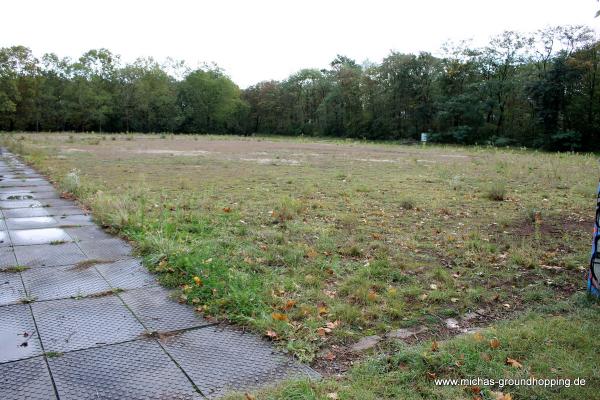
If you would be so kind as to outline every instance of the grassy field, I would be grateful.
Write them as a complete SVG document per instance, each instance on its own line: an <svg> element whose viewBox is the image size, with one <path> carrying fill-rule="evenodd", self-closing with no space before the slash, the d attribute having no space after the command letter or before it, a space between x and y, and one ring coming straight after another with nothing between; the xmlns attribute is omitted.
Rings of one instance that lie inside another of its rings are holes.
<svg viewBox="0 0 600 400"><path fill-rule="evenodd" d="M400 398L497 398L503 390L472 387L439 387L433 378L474 376L491 377L587 377L587 386L564 388L503 388L515 398L594 398L600 390L597 349L593 345L600 309L582 293L590 246L598 170L596 155L557 154L488 148L426 147L318 140L156 135L5 134L2 143L21 155L92 210L99 223L135 243L147 266L158 274L165 285L181 289L181 298L210 318L229 321L264 334L302 360L310 362L328 378L319 383L291 382L257 398L391 399ZM370 336L371 348L361 351L351 346Z"/></svg>

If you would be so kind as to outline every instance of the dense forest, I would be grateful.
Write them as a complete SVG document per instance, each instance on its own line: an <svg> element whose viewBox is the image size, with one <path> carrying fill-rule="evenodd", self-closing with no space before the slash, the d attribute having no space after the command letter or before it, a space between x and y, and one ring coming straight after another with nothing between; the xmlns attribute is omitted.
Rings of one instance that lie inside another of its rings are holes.
<svg viewBox="0 0 600 400"><path fill-rule="evenodd" d="M269 134L348 137L374 139L415 140L423 132L429 132L432 140L449 143L527 146L556 150L600 150L600 42L590 28L579 26L547 27L530 34L507 31L491 39L485 47L475 47L466 42L448 44L437 57L429 53L407 54L392 52L380 63L360 62L338 55L326 70L304 69L281 81L265 81L241 90L215 64L192 70L183 63L170 60L161 64L149 57L124 65L118 56L105 49L89 50L76 61L48 53L37 59L27 47L19 46L0 48L0 131L63 131Z"/></svg>

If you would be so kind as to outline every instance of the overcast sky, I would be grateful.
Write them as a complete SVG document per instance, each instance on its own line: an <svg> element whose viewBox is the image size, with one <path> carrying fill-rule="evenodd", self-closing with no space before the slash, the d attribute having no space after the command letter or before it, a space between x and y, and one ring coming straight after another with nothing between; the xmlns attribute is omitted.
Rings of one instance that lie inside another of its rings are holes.
<svg viewBox="0 0 600 400"><path fill-rule="evenodd" d="M436 51L446 39L460 40L470 38L482 44L489 36L507 29L529 31L549 25L584 24L596 28L600 20L593 17L599 5L595 0L413 0L407 1L395 0L217 0L213 1L173 0L164 1L110 0L93 1L39 0L4 1L1 6L0 47L20 44L30 47L36 55L51 52L76 58L87 49L105 47L122 56L124 61L131 61L140 56L151 56L159 60L169 57L186 60L192 67L204 62L215 62L224 69L239 86L244 87L262 80L281 79L304 67L325 68L338 52L362 62L367 59L378 62L392 50L404 52Z"/></svg>

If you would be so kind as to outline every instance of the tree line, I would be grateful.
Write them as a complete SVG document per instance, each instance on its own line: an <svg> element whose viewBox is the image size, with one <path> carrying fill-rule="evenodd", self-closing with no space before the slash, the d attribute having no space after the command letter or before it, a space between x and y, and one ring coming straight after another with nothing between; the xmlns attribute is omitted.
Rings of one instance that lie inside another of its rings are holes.
<svg viewBox="0 0 600 400"><path fill-rule="evenodd" d="M37 59L26 46L0 48L0 131L62 131L269 134L346 137L382 140L417 140L422 132L429 132L431 140L449 143L527 146L552 150L600 150L600 42L590 28L579 26L547 27L528 34L508 31L490 39L488 45L476 47L467 42L447 44L438 57L426 52L411 54L392 52L379 63L359 62L338 54L327 69L303 69L282 81L265 81L241 90L216 64L194 69L172 60L160 63L149 57L123 64L118 56L105 49L89 50L77 60L46 54Z"/></svg>

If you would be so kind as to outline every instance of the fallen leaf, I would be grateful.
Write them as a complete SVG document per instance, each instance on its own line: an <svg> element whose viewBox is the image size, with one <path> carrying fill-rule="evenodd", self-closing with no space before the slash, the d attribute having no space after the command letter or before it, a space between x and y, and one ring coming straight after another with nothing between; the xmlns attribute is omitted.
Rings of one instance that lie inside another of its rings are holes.
<svg viewBox="0 0 600 400"><path fill-rule="evenodd" d="M480 355L481 359L487 362L490 362L492 359L491 355L487 353L483 352L485 353L480 353Z"/></svg>
<svg viewBox="0 0 600 400"><path fill-rule="evenodd" d="M437 288L439 287L435 284L430 284L430 289L435 290L439 289Z"/></svg>
<svg viewBox="0 0 600 400"><path fill-rule="evenodd" d="M438 351L439 350L439 346L438 342L434 340L431 345L431 351L434 352Z"/></svg>
<svg viewBox="0 0 600 400"><path fill-rule="evenodd" d="M315 258L318 254L315 250L311 248L311 249L308 250L306 254L306 257L311 259Z"/></svg>
<svg viewBox="0 0 600 400"><path fill-rule="evenodd" d="M283 310L289 310L295 306L296 302L295 300L288 300L283 308Z"/></svg>
<svg viewBox="0 0 600 400"><path fill-rule="evenodd" d="M223 210L226 214L227 213L231 212L231 208L229 207L224 207Z"/></svg>
<svg viewBox="0 0 600 400"><path fill-rule="evenodd" d="M324 357L325 359L329 361L333 361L336 357L336 356L333 352L329 351Z"/></svg>
<svg viewBox="0 0 600 400"><path fill-rule="evenodd" d="M317 309L319 315L322 315L327 314L328 310L326 306L319 306Z"/></svg>
<svg viewBox="0 0 600 400"><path fill-rule="evenodd" d="M436 378L436 374L431 372L428 372L426 373L428 378L432 380Z"/></svg>
<svg viewBox="0 0 600 400"><path fill-rule="evenodd" d="M331 332L331 329L322 327L319 327L317 330L317 334L322 337L327 336L325 335Z"/></svg>
<svg viewBox="0 0 600 400"><path fill-rule="evenodd" d="M519 369L523 367L523 365L519 362L516 360L509 357L507 357L506 362L506 364Z"/></svg>
<svg viewBox="0 0 600 400"><path fill-rule="evenodd" d="M268 337L272 339L276 339L278 336L279 335L275 332L271 330L267 330L265 334Z"/></svg>
<svg viewBox="0 0 600 400"><path fill-rule="evenodd" d="M287 315L280 313L272 313L271 315L274 320L283 321L288 321L289 319Z"/></svg>
<svg viewBox="0 0 600 400"><path fill-rule="evenodd" d="M500 341L496 338L494 338L490 340L489 344L491 349L496 349L500 347Z"/></svg>
<svg viewBox="0 0 600 400"><path fill-rule="evenodd" d="M333 392L327 394L327 398L333 400L337 400L339 398L337 393Z"/></svg>
<svg viewBox="0 0 600 400"><path fill-rule="evenodd" d="M481 388L478 386L472 386L468 389L470 389L472 393L477 394L479 394L481 392Z"/></svg>
<svg viewBox="0 0 600 400"><path fill-rule="evenodd" d="M256 400L256 397L248 393L245 393L245 399L248 400Z"/></svg>
<svg viewBox="0 0 600 400"><path fill-rule="evenodd" d="M491 393L493 397L494 400L512 400L512 396L510 394L506 393L492 391Z"/></svg>
<svg viewBox="0 0 600 400"><path fill-rule="evenodd" d="M419 296L420 301L421 300L423 300L427 299L428 295L425 293Z"/></svg>
<svg viewBox="0 0 600 400"><path fill-rule="evenodd" d="M330 329L334 329L338 327L339 326L341 322L340 320L337 320L333 322L328 322L326 323L326 327Z"/></svg>
<svg viewBox="0 0 600 400"><path fill-rule="evenodd" d="M194 276L193 279L196 285L201 286L203 283L200 277L196 276Z"/></svg>
<svg viewBox="0 0 600 400"><path fill-rule="evenodd" d="M473 334L473 337L476 342L480 342L483 341L484 337L483 336L480 332L477 332Z"/></svg>
<svg viewBox="0 0 600 400"><path fill-rule="evenodd" d="M378 297L377 293L371 290L370 290L367 296L368 300L371 301L376 301Z"/></svg>

